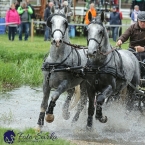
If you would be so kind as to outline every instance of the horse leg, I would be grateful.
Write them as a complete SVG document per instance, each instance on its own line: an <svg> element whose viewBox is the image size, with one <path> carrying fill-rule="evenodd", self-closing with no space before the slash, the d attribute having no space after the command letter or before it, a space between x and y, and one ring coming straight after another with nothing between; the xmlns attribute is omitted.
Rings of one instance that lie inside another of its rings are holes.
<svg viewBox="0 0 145 145"><path fill-rule="evenodd" d="M104 93L98 94L97 98L96 102L97 100L96 109L96 113L95 118L101 122L102 123L106 123L107 121L107 116L103 116L102 111L102 106L107 96L109 97L109 95L110 97L113 91L112 90L112 86L110 85L108 86L107 86L103 92Z"/></svg>
<svg viewBox="0 0 145 145"><path fill-rule="evenodd" d="M46 76L44 81L43 84L43 99L41 105L41 112L40 112L37 124L38 124L38 127L36 127L36 130L40 131L42 127L44 124L45 111L46 111L48 105L48 101L51 88L49 86L49 82L47 78L47 76Z"/></svg>
<svg viewBox="0 0 145 145"><path fill-rule="evenodd" d="M87 103L87 96L86 83L84 80L80 85L81 93L80 101L79 102L77 107L77 111L74 117L73 118L72 123L76 122L78 119L80 114L84 108L84 107Z"/></svg>
<svg viewBox="0 0 145 145"><path fill-rule="evenodd" d="M93 124L93 117L95 109L94 104L95 96L95 92L90 92L92 93L88 93L89 101L88 112L87 125L87 129L91 129Z"/></svg>
<svg viewBox="0 0 145 145"><path fill-rule="evenodd" d="M93 117L95 109L94 105L95 95L95 87L94 89L92 85L89 85L91 84L93 83L91 83L89 84L88 84L87 85L87 90L89 101L88 112L87 125L86 127L89 131L92 127L93 123Z"/></svg>
<svg viewBox="0 0 145 145"><path fill-rule="evenodd" d="M56 104L56 100L58 99L61 94L67 90L68 90L68 81L66 80L62 81L61 83L53 94L52 96L52 100L51 100L49 105L46 111L46 115L45 120L49 123L53 122L54 120L53 110Z"/></svg>
<svg viewBox="0 0 145 145"><path fill-rule="evenodd" d="M69 106L71 101L71 99L75 91L74 87L73 89L71 89L67 91L68 95L66 99L62 109L63 113L64 114L62 114L64 119L67 120L70 118Z"/></svg>

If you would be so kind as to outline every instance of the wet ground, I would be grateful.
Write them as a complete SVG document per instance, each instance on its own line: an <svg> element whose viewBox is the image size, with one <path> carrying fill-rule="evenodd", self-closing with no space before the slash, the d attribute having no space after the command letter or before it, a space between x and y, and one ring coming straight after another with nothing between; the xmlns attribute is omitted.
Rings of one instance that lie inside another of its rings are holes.
<svg viewBox="0 0 145 145"><path fill-rule="evenodd" d="M71 123L73 115L76 111L76 109L71 110L71 118L67 121L62 118L62 105L66 96L64 93L58 100L56 106L54 110L55 119L53 123L49 124L45 122L44 131L54 132L59 137L65 138L71 140L78 140L87 141L82 143L81 141L76 143L85 145L85 143L93 145L96 142L106 145L107 144L131 145L145 145L145 112L142 114L138 111L127 112L124 106L121 105L121 103L113 103L108 106L104 106L104 115L108 115L108 123L103 124L98 121L94 119L93 122L93 131L87 131L86 128L87 112L86 107L82 112L78 121L73 127ZM5 127L9 127L17 129L23 129L31 127L32 128L36 126L40 110L40 106L42 98L42 88L31 88L27 86L22 87L14 90L0 95L0 126ZM87 143L92 142L94 143Z"/></svg>

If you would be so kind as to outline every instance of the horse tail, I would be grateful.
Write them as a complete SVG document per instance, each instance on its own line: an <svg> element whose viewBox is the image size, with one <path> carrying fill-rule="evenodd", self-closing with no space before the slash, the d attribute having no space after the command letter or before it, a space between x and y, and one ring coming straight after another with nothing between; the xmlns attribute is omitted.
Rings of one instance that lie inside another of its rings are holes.
<svg viewBox="0 0 145 145"><path fill-rule="evenodd" d="M75 87L75 90L73 96L72 96L69 108L69 110L73 109L79 101L80 99L80 85L79 85Z"/></svg>

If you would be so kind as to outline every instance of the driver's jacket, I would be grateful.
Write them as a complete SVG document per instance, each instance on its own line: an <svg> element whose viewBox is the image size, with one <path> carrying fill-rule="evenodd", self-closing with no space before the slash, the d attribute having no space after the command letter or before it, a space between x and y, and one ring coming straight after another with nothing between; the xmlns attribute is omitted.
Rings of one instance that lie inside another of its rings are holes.
<svg viewBox="0 0 145 145"><path fill-rule="evenodd" d="M144 47L145 45L145 29L141 29L138 24L138 22L134 24L129 27L124 33L125 34L123 34L117 39L120 40L124 43L126 41L130 38L129 43L130 41L129 45L129 48L133 48L133 50L135 46L140 46Z"/></svg>

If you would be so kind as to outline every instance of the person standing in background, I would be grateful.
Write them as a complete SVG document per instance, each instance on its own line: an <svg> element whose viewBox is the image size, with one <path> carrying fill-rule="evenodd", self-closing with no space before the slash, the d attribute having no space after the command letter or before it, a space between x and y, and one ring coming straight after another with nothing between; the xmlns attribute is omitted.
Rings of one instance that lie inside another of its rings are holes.
<svg viewBox="0 0 145 145"><path fill-rule="evenodd" d="M87 24L87 26L90 22L90 19L89 21L90 17L93 18L97 16L97 10L96 12L94 3L92 3L90 4L90 8L86 13L85 20L85 24Z"/></svg>
<svg viewBox="0 0 145 145"><path fill-rule="evenodd" d="M140 13L139 7L140 6L136 5L134 6L134 10L131 14L131 24L133 24L137 22L137 18L139 11Z"/></svg>
<svg viewBox="0 0 145 145"><path fill-rule="evenodd" d="M28 40L29 32L29 25L31 21L31 16L33 12L30 6L27 6L26 2L22 2L20 7L18 7L18 10L17 10L19 14L21 19L21 23L19 27L19 39L21 42L22 38L22 33L24 29L25 32L25 36L24 40L27 41Z"/></svg>
<svg viewBox="0 0 145 145"><path fill-rule="evenodd" d="M51 15L51 10L50 10L54 5L54 3L52 2L48 2L48 4L46 6L44 13L44 21L46 22L48 17ZM50 41L51 40L50 37L50 29L46 24L45 28L44 37L44 41Z"/></svg>
<svg viewBox="0 0 145 145"><path fill-rule="evenodd" d="M120 25L121 21L120 15L117 11L115 6L114 5L111 13L110 16L110 25ZM112 35L113 41L117 42L116 41L118 36L118 28L120 27L116 26L113 26L111 27L112 31Z"/></svg>
<svg viewBox="0 0 145 145"><path fill-rule="evenodd" d="M17 27L20 23L20 17L16 9L15 8L15 4L12 4L10 8L7 12L6 14L6 18L4 19L6 19L6 23L11 23L6 25L8 25L8 36L9 40L10 40L14 41L15 37L15 34Z"/></svg>
<svg viewBox="0 0 145 145"><path fill-rule="evenodd" d="M31 7L31 8L33 12L31 15L31 19L36 19L35 11L33 6L30 4L30 0L25 0L27 5L27 6ZM31 22L29 22L29 35L31 35Z"/></svg>
<svg viewBox="0 0 145 145"><path fill-rule="evenodd" d="M15 5L15 9L17 10L20 5L20 2L18 0L14 3Z"/></svg>
<svg viewBox="0 0 145 145"><path fill-rule="evenodd" d="M119 9L119 6L116 6L116 10L120 15L120 25L122 25L123 14L122 13ZM123 35L122 34L122 27L120 27L119 30L119 36Z"/></svg>
<svg viewBox="0 0 145 145"><path fill-rule="evenodd" d="M72 10L71 9L68 4L68 1L65 0L62 4L62 7L60 8L65 9L63 8L67 7L67 13L66 14L68 23L72 22L71 21L71 17L73 14Z"/></svg>

